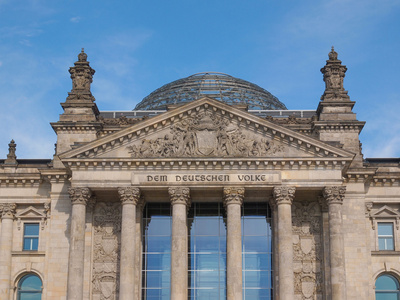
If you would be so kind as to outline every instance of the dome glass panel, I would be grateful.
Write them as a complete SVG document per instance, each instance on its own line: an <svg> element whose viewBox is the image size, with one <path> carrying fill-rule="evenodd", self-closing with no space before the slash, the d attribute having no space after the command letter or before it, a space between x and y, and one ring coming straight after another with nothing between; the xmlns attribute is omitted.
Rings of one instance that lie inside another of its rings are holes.
<svg viewBox="0 0 400 300"><path fill-rule="evenodd" d="M187 103L203 97L209 97L232 105L239 104L248 105L250 110L287 110L286 106L270 93L257 85L241 79L233 77L227 74L210 72L199 73L174 81L159 88L143 99L135 108L135 110L162 110L166 109L168 105L181 104Z"/></svg>

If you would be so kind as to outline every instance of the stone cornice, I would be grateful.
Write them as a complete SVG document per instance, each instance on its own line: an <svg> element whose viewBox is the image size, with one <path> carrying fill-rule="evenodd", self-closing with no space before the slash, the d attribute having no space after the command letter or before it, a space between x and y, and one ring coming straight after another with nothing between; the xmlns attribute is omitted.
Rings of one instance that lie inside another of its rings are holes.
<svg viewBox="0 0 400 300"><path fill-rule="evenodd" d="M170 200L172 205L177 204L183 204L189 207L191 203L190 193L190 189L187 187L169 187L168 190L168 192L170 196Z"/></svg>
<svg viewBox="0 0 400 300"><path fill-rule="evenodd" d="M119 187L118 190L119 197L122 205L127 204L132 204L137 205L141 197L141 192L139 188L135 187Z"/></svg>
<svg viewBox="0 0 400 300"><path fill-rule="evenodd" d="M275 186L273 190L273 196L272 200L274 205L288 204L291 205L294 199L296 188L291 186Z"/></svg>
<svg viewBox="0 0 400 300"><path fill-rule="evenodd" d="M352 157L351 153L345 150L337 148L318 140L266 120L236 108L212 99L207 98L203 98L159 115L148 119L97 140L88 144L61 154L60 157L63 161L69 158L91 158L107 152L116 147L126 145L133 140L139 140L144 138L150 134L157 133L160 129L171 125L177 122L190 117L195 113L207 110L228 117L229 120L247 128L252 128L254 131L262 136L268 136L289 146L295 147L311 153L318 157Z"/></svg>
<svg viewBox="0 0 400 300"><path fill-rule="evenodd" d="M225 207L226 207L231 204L235 204L242 205L243 203L244 198L245 188L241 187L224 187L223 192L224 196L223 197L223 202Z"/></svg>
<svg viewBox="0 0 400 300"><path fill-rule="evenodd" d="M284 169L315 170L325 169L330 170L342 170L347 169L352 159L350 158L259 158L230 158L226 159L216 158L191 158L161 159L131 159L127 158L121 159L102 159L65 159L64 162L66 166L72 170L107 169L118 170L129 169L127 170L142 169L160 170L167 169L179 169L183 168L190 169L198 169L199 167L208 168L219 168L250 169L261 169L280 170Z"/></svg>
<svg viewBox="0 0 400 300"><path fill-rule="evenodd" d="M9 174L5 173L7 174L0 174L0 186L11 187L31 187L38 186L43 182L43 178L38 174L27 173L23 174Z"/></svg>
<svg viewBox="0 0 400 300"><path fill-rule="evenodd" d="M45 170L40 170L41 175L43 180L47 181L51 183L55 183L66 182L70 179L71 175L68 169L47 169Z"/></svg>
<svg viewBox="0 0 400 300"><path fill-rule="evenodd" d="M346 187L344 186L328 186L323 189L323 196L328 205L328 206L332 204L343 204L343 202L345 195L346 191Z"/></svg>
<svg viewBox="0 0 400 300"><path fill-rule="evenodd" d="M50 123L53 128L53 129L57 134L62 133L86 133L89 131L95 132L95 133L99 132L102 128L102 124L100 122L90 123L77 123L69 122L65 123L61 122L56 122L58 123Z"/></svg>
<svg viewBox="0 0 400 300"><path fill-rule="evenodd" d="M313 123L312 130L325 131L331 131L350 132L355 132L360 133L363 128L366 122L362 121L353 120L349 121L316 121Z"/></svg>
<svg viewBox="0 0 400 300"><path fill-rule="evenodd" d="M81 204L86 205L91 197L92 195L92 193L90 189L85 187L83 188L70 188L68 189L68 193L69 193L72 205L79 204Z"/></svg>

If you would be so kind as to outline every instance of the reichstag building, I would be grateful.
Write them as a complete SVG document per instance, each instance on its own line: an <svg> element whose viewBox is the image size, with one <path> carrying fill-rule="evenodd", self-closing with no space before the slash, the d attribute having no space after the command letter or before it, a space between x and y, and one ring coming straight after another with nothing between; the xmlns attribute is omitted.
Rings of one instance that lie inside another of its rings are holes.
<svg viewBox="0 0 400 300"><path fill-rule="evenodd" d="M62 106L63 112L51 125L57 135L55 155L47 159L17 159L17 141L10 141L7 157L0 160L0 300L166 300L302 300L399 299L400 265L400 158L363 158L359 135L366 122L357 120L354 105L343 85L346 69L333 47L321 71L325 90L315 110L291 110L266 90L250 82L221 73L199 73L164 85L147 96L131 111L100 111L91 92L91 85L95 70L91 67L83 50L69 71L73 86Z"/></svg>

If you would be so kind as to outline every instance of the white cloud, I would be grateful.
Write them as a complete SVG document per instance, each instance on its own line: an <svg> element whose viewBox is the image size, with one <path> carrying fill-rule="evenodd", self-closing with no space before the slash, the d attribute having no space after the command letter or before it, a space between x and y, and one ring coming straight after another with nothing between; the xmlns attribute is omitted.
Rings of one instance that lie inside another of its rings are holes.
<svg viewBox="0 0 400 300"><path fill-rule="evenodd" d="M81 17L77 16L75 17L70 18L70 22L75 23L79 23L81 19Z"/></svg>

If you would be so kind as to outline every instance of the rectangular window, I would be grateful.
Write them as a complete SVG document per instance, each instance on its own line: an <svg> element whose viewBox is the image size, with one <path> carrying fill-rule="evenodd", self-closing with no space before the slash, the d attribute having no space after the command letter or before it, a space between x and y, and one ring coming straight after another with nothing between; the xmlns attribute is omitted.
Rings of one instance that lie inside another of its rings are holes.
<svg viewBox="0 0 400 300"><path fill-rule="evenodd" d="M39 232L39 224L37 223L25 223L24 226L23 248L23 250L32 251L38 250Z"/></svg>
<svg viewBox="0 0 400 300"><path fill-rule="evenodd" d="M171 248L171 241L172 225L171 208L169 203L147 203L143 212L143 248L142 289L142 298L145 300L170 300L170 282Z"/></svg>
<svg viewBox="0 0 400 300"><path fill-rule="evenodd" d="M393 227L393 223L378 223L378 236L379 250L394 250L394 240Z"/></svg>
<svg viewBox="0 0 400 300"><path fill-rule="evenodd" d="M272 257L272 213L267 203L248 203L244 202L242 209L242 251L243 281L243 300L262 299L273 299L273 280Z"/></svg>

